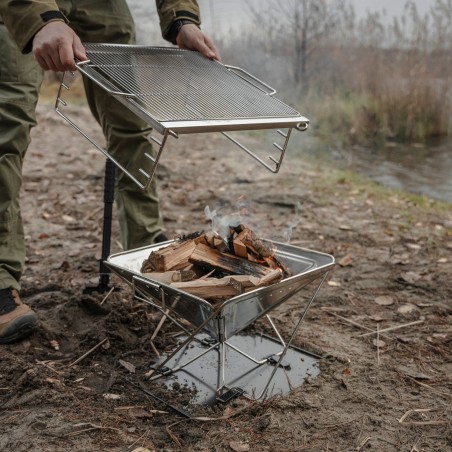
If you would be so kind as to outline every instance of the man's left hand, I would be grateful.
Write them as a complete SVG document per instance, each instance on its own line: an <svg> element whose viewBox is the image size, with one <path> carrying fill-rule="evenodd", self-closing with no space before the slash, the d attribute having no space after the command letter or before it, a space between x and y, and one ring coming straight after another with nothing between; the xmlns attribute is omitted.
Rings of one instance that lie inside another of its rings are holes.
<svg viewBox="0 0 452 452"><path fill-rule="evenodd" d="M212 40L207 36L194 24L184 24L181 28L176 38L176 42L180 49L197 50L206 57L210 59L214 59L220 61L220 55Z"/></svg>

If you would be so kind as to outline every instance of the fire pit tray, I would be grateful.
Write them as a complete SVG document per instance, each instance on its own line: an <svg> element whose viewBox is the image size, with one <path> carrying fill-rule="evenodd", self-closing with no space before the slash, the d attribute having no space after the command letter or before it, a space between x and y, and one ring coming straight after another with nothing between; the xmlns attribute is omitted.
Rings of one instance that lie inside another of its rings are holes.
<svg viewBox="0 0 452 452"><path fill-rule="evenodd" d="M116 274L133 287L135 294L150 300L165 310L169 310L177 314L196 327L200 327L217 341L224 341L241 331L256 320L288 299L303 288L329 271L334 265L334 256L286 244L274 242L266 242L276 247L276 256L291 269L292 276L272 285L254 290L231 298L219 304L214 305L203 299L155 280L145 277L140 271L143 261L147 259L150 253L175 242L169 241L163 243L111 255L104 264Z"/></svg>

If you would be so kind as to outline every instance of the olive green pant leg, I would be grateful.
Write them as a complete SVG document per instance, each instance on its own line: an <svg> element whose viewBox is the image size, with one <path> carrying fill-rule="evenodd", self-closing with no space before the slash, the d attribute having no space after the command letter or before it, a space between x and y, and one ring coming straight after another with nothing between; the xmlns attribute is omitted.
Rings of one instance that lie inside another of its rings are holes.
<svg viewBox="0 0 452 452"><path fill-rule="evenodd" d="M101 125L106 138L108 151L116 160L133 174L137 174L138 168L148 169L150 165L149 159L145 157L145 153L154 154L151 144L146 137L152 131L147 124L90 80L85 78L84 83L90 110ZM116 188L115 192L120 228L121 241L125 250L148 245L163 229L163 223L160 211L155 178L148 190L143 191L122 170L116 169ZM84 42L93 42L125 44L135 43L135 27L127 5L123 0L106 1L102 0L79 0L75 11L69 17L72 26Z"/></svg>
<svg viewBox="0 0 452 452"><path fill-rule="evenodd" d="M25 259L25 240L19 202L22 179L23 158L30 141L30 130L36 124L35 111L40 86L43 74L35 62L32 55L22 55L3 24L0 24L0 173L0 288L13 288L20 290L19 281L23 271Z"/></svg>

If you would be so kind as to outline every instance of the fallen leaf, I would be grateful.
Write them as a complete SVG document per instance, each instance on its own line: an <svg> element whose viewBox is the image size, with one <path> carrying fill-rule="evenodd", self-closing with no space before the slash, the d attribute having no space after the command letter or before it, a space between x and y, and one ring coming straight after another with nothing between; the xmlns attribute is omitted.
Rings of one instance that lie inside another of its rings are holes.
<svg viewBox="0 0 452 452"><path fill-rule="evenodd" d="M47 233L41 233L38 237L40 240L47 239L50 237Z"/></svg>
<svg viewBox="0 0 452 452"><path fill-rule="evenodd" d="M59 351L60 349L60 347L58 341L54 340L51 340L50 343L51 346L54 350Z"/></svg>
<svg viewBox="0 0 452 452"><path fill-rule="evenodd" d="M340 287L341 285L341 283L334 281L328 281L327 284L332 287Z"/></svg>
<svg viewBox="0 0 452 452"><path fill-rule="evenodd" d="M397 312L403 315L411 314L413 312L417 310L417 307L414 305L410 303L408 303L401 306L397 309Z"/></svg>
<svg viewBox="0 0 452 452"><path fill-rule="evenodd" d="M383 295L385 296L380 296L374 299L375 303L376 303L381 306L388 306L394 304L394 299L390 296L389 296Z"/></svg>
<svg viewBox="0 0 452 452"><path fill-rule="evenodd" d="M108 400L117 400L121 398L121 396L117 394L108 393L104 393L106 394L103 394L103 397Z"/></svg>
<svg viewBox="0 0 452 452"><path fill-rule="evenodd" d="M128 410L128 414L133 417L138 418L151 418L154 416L143 408L133 408Z"/></svg>
<svg viewBox="0 0 452 452"><path fill-rule="evenodd" d="M419 280L421 277L420 275L414 272L407 272L401 275L401 279L410 284L412 284Z"/></svg>
<svg viewBox="0 0 452 452"><path fill-rule="evenodd" d="M353 257L349 254L348 254L343 257L343 258L338 261L339 265L343 267L352 265L353 261Z"/></svg>
<svg viewBox="0 0 452 452"><path fill-rule="evenodd" d="M47 377L49 378L46 378L46 381L52 384L59 382L59 379L51 377Z"/></svg>
<svg viewBox="0 0 452 452"><path fill-rule="evenodd" d="M120 359L118 362L131 373L135 373L136 367L136 366L126 361Z"/></svg>
<svg viewBox="0 0 452 452"><path fill-rule="evenodd" d="M380 322L384 320L384 318L380 316L376 315L373 315L369 316L369 318L370 319L376 322Z"/></svg>
<svg viewBox="0 0 452 452"><path fill-rule="evenodd" d="M350 376L351 374L351 372L349 368L345 368L342 372L342 375L346 376Z"/></svg>
<svg viewBox="0 0 452 452"><path fill-rule="evenodd" d="M374 338L373 343L374 345L379 348L382 348L386 346L386 343L384 341L375 339Z"/></svg>
<svg viewBox="0 0 452 452"><path fill-rule="evenodd" d="M447 334L445 333L433 333L432 336L434 338L445 339L447 338Z"/></svg>
<svg viewBox="0 0 452 452"><path fill-rule="evenodd" d="M76 220L75 218L69 215L67 215L63 214L61 218L62 218L62 220L69 223L71 222L75 222Z"/></svg>
<svg viewBox="0 0 452 452"><path fill-rule="evenodd" d="M231 441L229 444L230 448L235 452L245 452L249 451L249 444L237 441Z"/></svg>

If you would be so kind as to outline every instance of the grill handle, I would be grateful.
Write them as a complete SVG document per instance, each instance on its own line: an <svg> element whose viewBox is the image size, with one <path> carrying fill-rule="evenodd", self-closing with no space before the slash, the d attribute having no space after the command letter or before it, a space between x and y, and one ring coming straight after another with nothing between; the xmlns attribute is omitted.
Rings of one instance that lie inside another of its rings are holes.
<svg viewBox="0 0 452 452"><path fill-rule="evenodd" d="M61 106L66 107L67 103L63 100L62 95L63 89L68 90L70 89L69 85L65 82L65 78L68 73L64 71L55 104L55 111L77 131L83 136L96 148L100 151L110 160L123 172L129 177L143 190L147 190L151 183L156 171L159 160L166 143L169 134L178 137L170 131L164 132L162 140L159 140L152 136L148 136L148 139L156 143L159 147L155 157L147 153L143 154L149 159L151 167L146 171L142 168L137 169L138 175L141 179L141 180L129 171L110 154L107 148L105 148L99 144L92 138L70 118L62 111ZM126 94L122 94L128 98L133 96ZM117 92L109 91L117 95ZM69 74L74 75L71 71ZM131 102L133 100L127 99Z"/></svg>
<svg viewBox="0 0 452 452"><path fill-rule="evenodd" d="M223 65L228 69L233 72L241 78L249 83L267 94L267 95L272 96L277 92L276 90L261 80L246 71L241 68L229 65ZM253 83L253 81L257 83Z"/></svg>
<svg viewBox="0 0 452 452"><path fill-rule="evenodd" d="M76 65L79 71L91 80L102 88L111 95L122 96L130 98L134 98L138 97L134 94L121 92L122 91L117 91L108 87L107 84L108 82L112 87L113 85L104 78L105 83L102 82L97 78L98 77L101 77L101 75L96 73L97 76L95 78L90 72L90 65L89 67L90 59L78 62L77 61Z"/></svg>

